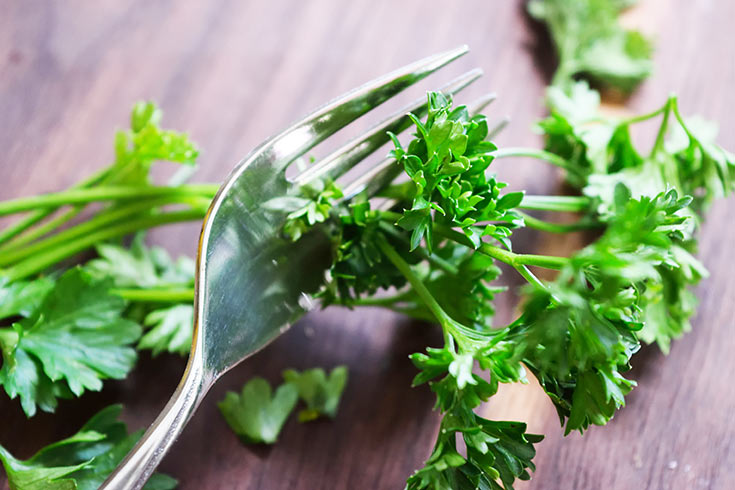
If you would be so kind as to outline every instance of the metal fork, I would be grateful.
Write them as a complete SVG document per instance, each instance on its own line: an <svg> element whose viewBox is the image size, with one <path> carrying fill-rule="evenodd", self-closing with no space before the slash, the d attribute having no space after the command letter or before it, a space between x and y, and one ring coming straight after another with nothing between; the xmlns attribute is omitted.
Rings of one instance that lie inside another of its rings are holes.
<svg viewBox="0 0 735 490"><path fill-rule="evenodd" d="M408 65L353 90L310 114L284 131L261 144L236 166L215 197L204 220L197 256L194 336L189 361L181 382L169 402L138 443L101 487L110 490L141 489L183 429L210 388L220 376L279 336L313 304L309 296L318 291L330 262L330 247L323 233L314 232L303 235L295 245L281 236L286 214L267 209L262 203L278 197L294 195L300 185L322 178L338 178L388 141L387 131L398 133L411 125L406 113L422 114L426 104L424 98L400 110L305 171L290 182L284 173L289 165L326 138L410 86L467 52L467 47L463 46ZM396 166L385 160L347 186L350 196L374 182L382 183L369 188L373 193L388 182ZM454 94L482 75L480 70L472 70L443 87L445 94ZM477 105L486 104L491 99L483 99Z"/></svg>

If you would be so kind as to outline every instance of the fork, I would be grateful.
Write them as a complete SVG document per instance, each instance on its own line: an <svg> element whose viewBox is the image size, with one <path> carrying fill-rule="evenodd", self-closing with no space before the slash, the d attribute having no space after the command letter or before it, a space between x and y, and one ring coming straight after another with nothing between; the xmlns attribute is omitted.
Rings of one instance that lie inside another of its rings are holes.
<svg viewBox="0 0 735 490"><path fill-rule="evenodd" d="M397 134L410 126L408 111L420 116L426 109L425 97L404 107L291 180L286 179L286 168L316 145L353 121L468 51L466 45L413 63L374 80L339 97L258 146L236 166L216 195L205 217L198 247L196 274L195 321L192 348L184 375L171 399L138 443L101 487L108 490L140 489L152 474L216 380L231 368L258 351L280 335L312 306L311 295L318 292L330 263L330 247L325 233L307 233L295 244L283 238L282 229L287 213L272 211L261 204L272 199L295 195L301 185L320 179L340 177L388 141L387 130ZM347 199L364 190L373 194L393 179L400 168L393 160L385 159L344 187ZM453 95L481 76L482 72L475 68L442 87L444 94ZM476 102L481 108L492 100L491 96Z"/></svg>

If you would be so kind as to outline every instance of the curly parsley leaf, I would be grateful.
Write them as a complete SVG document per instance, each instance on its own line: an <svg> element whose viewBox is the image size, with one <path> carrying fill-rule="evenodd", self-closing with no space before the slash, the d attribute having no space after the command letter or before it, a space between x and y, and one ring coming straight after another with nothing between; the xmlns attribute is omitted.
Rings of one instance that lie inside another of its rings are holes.
<svg viewBox="0 0 735 490"><path fill-rule="evenodd" d="M542 436L525 433L526 425L519 422L501 422L486 420L472 411L497 391L498 381L505 382L524 380L523 370L518 361L507 356L487 355L490 349L480 356L480 366L491 371L490 382L473 372L474 358L468 354L459 354L446 346L442 349L427 348L427 354L415 354L411 356L414 363L421 371L414 381L414 386L430 381L432 390L437 394L437 406L444 415L435 447L425 466L409 478L407 489L474 489L478 488L511 489L515 479L528 480L530 476L527 470L534 470L532 459L535 454L533 444L541 440ZM456 441L458 435L463 438L466 449L466 457L459 454ZM498 352L503 352L502 343L497 343Z"/></svg>
<svg viewBox="0 0 735 490"><path fill-rule="evenodd" d="M0 445L0 459L5 469L11 490L94 490L100 486L142 435L143 431L128 434L125 424L118 420L122 406L114 405L104 409L94 416L75 435L45 447L27 460L16 459L4 448ZM168 490L177 487L177 481L163 474L154 474L144 488L148 490Z"/></svg>
<svg viewBox="0 0 735 490"><path fill-rule="evenodd" d="M572 256L555 281L531 288L523 316L515 327L524 362L534 373L557 407L562 423L566 420L566 433L576 430L584 431L590 424L604 425L624 403L624 397L635 384L621 375L629 369L630 357L640 348L637 335L646 320L655 321L647 311L651 302L668 301L660 294L661 275L691 265L677 261L682 258L674 250L674 244L681 240L687 228L687 216L680 213L690 204L690 198L679 199L674 190L651 199L645 197L635 200L619 188L616 214L601 238ZM684 327L669 325L670 330L680 333Z"/></svg>
<svg viewBox="0 0 735 490"><path fill-rule="evenodd" d="M465 105L452 109L452 101L440 92L430 92L428 96L428 115L425 123L411 115L417 130L416 136L405 149L393 134L394 148L392 154L403 167L414 185L409 209L405 210L397 225L411 232L410 249L415 251L425 238L427 250L430 254L435 246L433 231L435 223L460 228L478 247L482 236L490 236L510 248L511 229L523 224L522 218L511 209L521 202L523 194L519 192L508 193L500 197L500 192L506 185L485 172L493 160L492 152L498 148L487 140L488 128L485 116L481 115L471 117Z"/></svg>
<svg viewBox="0 0 735 490"><path fill-rule="evenodd" d="M298 400L299 395L298 388L290 383L285 383L279 387L273 395L270 383L261 378L253 378L243 388L240 394L228 392L218 406L224 418L233 431L247 443L260 443L271 444L275 443L279 434L289 415L293 410Z"/></svg>
<svg viewBox="0 0 735 490"><path fill-rule="evenodd" d="M301 372L290 370L284 371L283 376L287 383L294 385L297 389L299 398L306 403L306 409L299 411L299 422L313 421L321 416L335 418L340 400L348 379L348 370L346 366L336 366L328 376L322 368L309 369Z"/></svg>
<svg viewBox="0 0 735 490"><path fill-rule="evenodd" d="M515 479L530 480L529 471L536 470L532 460L535 455L534 444L542 440L543 436L526 433L526 425L518 422L491 421L471 414L469 427L463 419L452 417L445 417L440 427L441 435L424 468L417 471L408 479L407 490L437 489L448 490L474 490L479 489L512 490ZM455 442L457 433L463 438L467 448L466 457L460 454Z"/></svg>
<svg viewBox="0 0 735 490"><path fill-rule="evenodd" d="M676 98L672 97L659 109L649 114L624 120L602 116L599 111L599 95L583 82L579 82L567 93L555 87L549 88L548 97L551 115L539 124L546 137L546 149L567 160L568 181L597 202L594 211L604 218L613 212L616 184L623 183L635 198L643 196L653 197L672 188L681 194L693 197L692 209L701 214L714 199L728 195L735 187L735 156L714 143L716 128L699 120L688 122L680 114ZM630 127L638 122L661 116L657 138L650 153L638 149L631 136Z"/></svg>
<svg viewBox="0 0 735 490"><path fill-rule="evenodd" d="M376 243L380 236L393 243L397 240L393 233L387 233L378 213L370 209L369 201L358 201L340 209L336 224L330 231L333 252L332 264L325 278L325 286L318 296L324 308L332 303L352 306L365 296L371 296L379 290L393 287L400 289L406 285L406 279L383 255ZM417 259L404 253L405 259L414 263Z"/></svg>
<svg viewBox="0 0 735 490"><path fill-rule="evenodd" d="M582 76L600 84L628 92L652 73L652 45L639 31L623 29L618 20L619 13L632 2L616 0L533 0L528 3L528 11L533 18L545 22L558 53L559 64L552 83L567 90L577 76Z"/></svg>
<svg viewBox="0 0 735 490"><path fill-rule="evenodd" d="M123 299L109 292L110 281L96 279L83 269L77 268L64 273L56 282L35 311L9 328L0 329L0 343L3 355L3 364L0 370L0 380L11 399L19 396L24 410L29 417L35 414L37 404L44 411L54 411L57 397L79 396L86 390L100 391L104 379L123 379L135 364L136 354L131 345L141 336L141 329L137 324L121 317L126 305Z"/></svg>
<svg viewBox="0 0 735 490"><path fill-rule="evenodd" d="M263 204L264 208L275 211L284 211L288 213L284 227L284 232L292 241L296 241L309 229L318 223L321 223L328 219L333 207L343 196L342 190L331 180L323 181L319 180L312 183L301 186L300 191L300 196L289 196L271 199Z"/></svg>
<svg viewBox="0 0 735 490"><path fill-rule="evenodd" d="M184 164L188 166L194 166L199 152L194 143L190 141L186 134L160 128L162 113L152 102L139 102L134 107L131 114L130 130L118 131L115 137L115 161L107 173L106 184L143 185L149 184L149 174L151 166L157 161L166 161Z"/></svg>

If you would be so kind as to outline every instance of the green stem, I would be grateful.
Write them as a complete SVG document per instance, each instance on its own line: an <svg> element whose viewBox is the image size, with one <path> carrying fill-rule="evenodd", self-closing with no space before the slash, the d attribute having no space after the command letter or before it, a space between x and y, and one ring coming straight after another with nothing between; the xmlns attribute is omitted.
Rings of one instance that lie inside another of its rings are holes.
<svg viewBox="0 0 735 490"><path fill-rule="evenodd" d="M582 196L543 196L525 195L521 203L518 207L522 209L561 212L580 212L588 209L591 201L588 197Z"/></svg>
<svg viewBox="0 0 735 490"><path fill-rule="evenodd" d="M650 158L654 158L663 148L665 137L667 133L668 129L668 122L670 117L672 106L674 105L675 99L671 96L667 101L663 109L663 119L659 128L655 142L653 147L651 151Z"/></svg>
<svg viewBox="0 0 735 490"><path fill-rule="evenodd" d="M554 270L560 270L570 261L567 257L543 255L527 254L514 254L514 260L510 265L516 266L521 265L534 266ZM482 252L484 248L491 246L488 244L483 244L480 249ZM497 249L499 247L492 247Z"/></svg>
<svg viewBox="0 0 735 490"><path fill-rule="evenodd" d="M168 196L200 196L213 197L220 186L207 184L198 184L175 187L155 186L144 187L138 186L120 186L98 187L87 189L73 189L61 192L11 200L0 203L0 215L4 215L33 210L39 208L59 206L71 204L80 204L98 201L104 201L124 199L137 199Z"/></svg>
<svg viewBox="0 0 735 490"><path fill-rule="evenodd" d="M678 105L678 101L676 96L671 96L671 103L673 111L675 117L686 134L690 140L695 140L696 138L690 130L686 124L683 117L680 112Z"/></svg>
<svg viewBox="0 0 735 490"><path fill-rule="evenodd" d="M545 286L542 281L535 276L525 265L522 265L514 267L519 274L531 284L544 289Z"/></svg>
<svg viewBox="0 0 735 490"><path fill-rule="evenodd" d="M530 148L510 147L495 150L492 154L496 158L519 157L530 157L545 161L565 170L573 173L577 173L575 169L563 158L558 155L542 150L534 149Z"/></svg>
<svg viewBox="0 0 735 490"><path fill-rule="evenodd" d="M16 331L11 328L0 328L0 351L5 350L2 348L9 349L16 345L19 339L19 335Z"/></svg>
<svg viewBox="0 0 735 490"><path fill-rule="evenodd" d="M482 253L514 267L525 266L535 266L554 270L558 270L568 263L568 258L564 257L543 255L525 254L518 254L483 242L477 249L478 252ZM435 224L433 228L435 233L446 238L474 249L474 244L464 234L447 227Z"/></svg>
<svg viewBox="0 0 735 490"><path fill-rule="evenodd" d="M83 211L86 205L79 205L74 207L65 213L53 219L22 234L18 235L0 248L0 251L3 255L7 252L17 250L29 243L52 232L70 221Z"/></svg>
<svg viewBox="0 0 735 490"><path fill-rule="evenodd" d="M2 250L0 257L0 267L7 266L31 256L49 251L61 244L67 243L91 233L105 226L157 208L164 205L176 202L176 195L157 199L145 200L123 205L106 210L96 215L87 221L65 230L41 241L36 242L24 247L15 246L7 250Z"/></svg>
<svg viewBox="0 0 735 490"><path fill-rule="evenodd" d="M431 264L448 273L454 275L458 274L459 271L456 266L435 254L430 254L425 248L419 248L414 251ZM389 234L396 239L404 242L408 247L409 243L408 240L397 232L395 225L382 222L380 222L381 228L385 233ZM396 213L391 214L395 216L401 216Z"/></svg>
<svg viewBox="0 0 735 490"><path fill-rule="evenodd" d="M628 125L646 121L658 116L662 114L666 109L666 104L660 108L652 112L645 114L636 116L626 119L621 122L621 125Z"/></svg>
<svg viewBox="0 0 735 490"><path fill-rule="evenodd" d="M377 244L381 251L406 278L420 298L440 323L445 326L452 321L448 314L446 313L420 279L398 253L382 236L378 236Z"/></svg>
<svg viewBox="0 0 735 490"><path fill-rule="evenodd" d="M7 242L56 211L58 207L54 208L49 208L38 210L18 222L11 225L0 232L0 244ZM96 185L106 177L110 171L109 167L98 172L74 187L79 189L86 188Z"/></svg>
<svg viewBox="0 0 735 490"><path fill-rule="evenodd" d="M171 289L114 289L110 290L111 293L119 296L129 301L140 302L163 303L186 302L194 302L195 290L192 288L173 288Z"/></svg>
<svg viewBox="0 0 735 490"><path fill-rule="evenodd" d="M66 243L49 251L41 256L32 256L4 270L2 275L12 281L25 278L37 273L57 263L91 247L98 243L114 238L124 236L137 231L167 224L201 219L205 216L205 212L201 210L188 210L163 213L124 222L111 227L98 230L72 242Z"/></svg>
<svg viewBox="0 0 735 490"><path fill-rule="evenodd" d="M406 292L394 295L382 297L369 297L361 298L353 302L348 306L367 306L390 307L395 305L395 304L405 300L409 296Z"/></svg>
<svg viewBox="0 0 735 490"><path fill-rule="evenodd" d="M565 233L598 228L605 226L601 223L594 222L587 220L581 220L574 223L565 224L559 223L551 223L534 217L520 211L515 211L523 217L525 223L528 227L551 233Z"/></svg>
<svg viewBox="0 0 735 490"><path fill-rule="evenodd" d="M479 252L494 258L514 267L524 265L535 266L555 270L561 269L569 260L565 257L514 253L488 243L482 242L477 250ZM433 227L433 231L439 235L468 247L474 250L475 247L471 240L464 234L444 225L434 223ZM387 211L380 211L380 217L394 223L402 216L398 213Z"/></svg>

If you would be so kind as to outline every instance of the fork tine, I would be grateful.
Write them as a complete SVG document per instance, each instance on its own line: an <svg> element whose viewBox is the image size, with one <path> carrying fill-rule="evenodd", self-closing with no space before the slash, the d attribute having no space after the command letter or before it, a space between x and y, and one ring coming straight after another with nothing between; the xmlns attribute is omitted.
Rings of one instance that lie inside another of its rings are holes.
<svg viewBox="0 0 735 490"><path fill-rule="evenodd" d="M343 127L450 62L465 54L469 49L464 45L457 48L412 63L350 91L310 114L284 131L268 140L255 149L254 153L272 154L272 160L282 162L282 169L317 144Z"/></svg>
<svg viewBox="0 0 735 490"><path fill-rule="evenodd" d="M396 178L401 171L401 166L395 165L395 159L390 157L386 157L377 164L344 188L344 199L349 200L358 194L363 191L367 191L368 195L372 196ZM496 94L492 93L485 95L474 101L468 107L469 114L473 116L479 113L497 98Z"/></svg>
<svg viewBox="0 0 735 490"><path fill-rule="evenodd" d="M412 113L420 117L427 111L426 97L422 97L397 111L370 129L365 134L355 138L303 172L294 179L295 185L302 185L314 180L324 178L335 179L347 171L389 141L388 131L398 134L406 129L412 124L407 114ZM440 89L443 93L453 95L459 92L483 75L481 69L473 69L448 83ZM489 99L485 104L490 103Z"/></svg>
<svg viewBox="0 0 735 490"><path fill-rule="evenodd" d="M497 94L493 93L489 93L472 102L468 107L469 113L473 116L478 114L497 99Z"/></svg>
<svg viewBox="0 0 735 490"><path fill-rule="evenodd" d="M488 135L488 139L492 139L500 133L510 122L510 117L506 116L498 122L494 127L490 129Z"/></svg>

